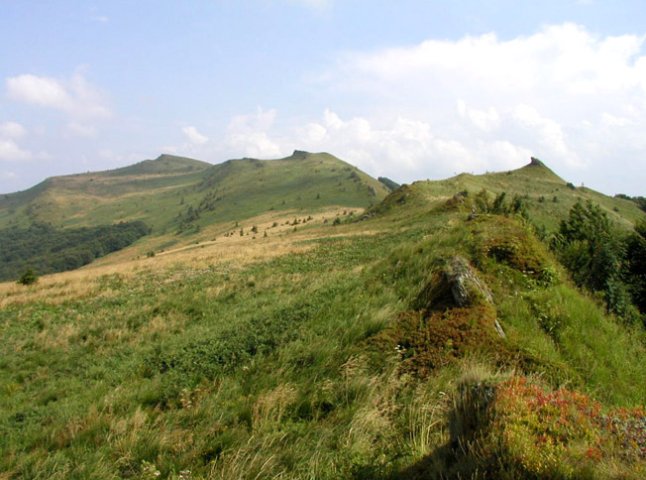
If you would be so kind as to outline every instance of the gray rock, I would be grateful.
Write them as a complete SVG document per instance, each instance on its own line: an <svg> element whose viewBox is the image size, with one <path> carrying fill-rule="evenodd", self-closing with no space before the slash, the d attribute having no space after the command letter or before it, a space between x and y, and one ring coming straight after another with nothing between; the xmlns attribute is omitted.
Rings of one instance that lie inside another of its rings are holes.
<svg viewBox="0 0 646 480"><path fill-rule="evenodd" d="M485 303L494 308L493 296L486 284L479 277L476 271L463 256L454 256L447 264L440 274L434 276L418 296L416 303L417 308L429 311L439 311L452 308L463 308ZM500 337L505 338L505 333L497 319L494 324L494 328Z"/></svg>

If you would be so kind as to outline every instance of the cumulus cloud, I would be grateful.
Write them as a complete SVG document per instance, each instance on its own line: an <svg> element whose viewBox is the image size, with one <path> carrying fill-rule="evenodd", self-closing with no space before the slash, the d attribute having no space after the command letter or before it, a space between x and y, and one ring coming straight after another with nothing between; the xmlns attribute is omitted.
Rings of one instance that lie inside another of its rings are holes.
<svg viewBox="0 0 646 480"><path fill-rule="evenodd" d="M208 137L202 134L198 131L196 127L192 126L187 126L182 128L182 131L189 141L191 143L195 145L202 145L209 141Z"/></svg>
<svg viewBox="0 0 646 480"><path fill-rule="evenodd" d="M14 140L8 139L4 139L0 138L0 160L5 161L15 161L30 160L32 156L31 152L24 150L17 145Z"/></svg>
<svg viewBox="0 0 646 480"><path fill-rule="evenodd" d="M468 107L465 101L460 99L457 103L458 112L461 117L470 121L476 127L485 132L490 132L498 128L500 123L500 117L496 109L490 106L487 110L480 110Z"/></svg>
<svg viewBox="0 0 646 480"><path fill-rule="evenodd" d="M409 179L422 178L424 173L432 172L434 177L451 175L463 171L476 171L484 169L495 160L506 169L518 164L519 159L528 159L531 154L528 150L505 141L497 140L481 141L471 144L436 132L430 123L403 117L377 125L371 119L364 117L342 118L336 113L327 108L319 122L310 122L289 137L300 140L300 147L315 151L328 150L376 175L385 175L400 179Z"/></svg>
<svg viewBox="0 0 646 480"><path fill-rule="evenodd" d="M296 149L332 152L375 175L384 175L406 182L422 178L441 178L455 173L515 169L527 163L531 155L539 157L569 181L582 182L609 193L628 191L638 195L646 179L643 166L646 141L641 127L646 124L646 35L597 36L579 25L569 24L547 26L534 34L501 40L494 33L451 40L428 40L416 45L365 52L345 53L334 67L316 76L317 87L330 93L330 108L296 125L285 118L278 124L276 110L259 110L252 114L232 118L225 140L229 152L240 152L248 156L277 157ZM343 115L333 103L342 98ZM634 172L623 177L611 174L617 171Z"/></svg>
<svg viewBox="0 0 646 480"><path fill-rule="evenodd" d="M587 182L603 186L608 175L601 172L610 161L634 165L643 162L644 142L640 127L646 124L646 35L599 36L578 25L568 23L545 27L533 34L504 40L492 33L453 40L428 40L415 45L365 52L345 53L334 68L319 75L323 86L335 95L350 95L360 105L376 105L373 111L363 109L360 116L345 121L315 122L302 131L312 139L324 137L322 127L329 136L335 122L366 153L366 136L379 139L381 147L371 154L374 163L395 171L395 162L411 169L409 178L435 176L448 169L441 162L452 164L450 170L478 168L498 169L520 166L533 154L565 174L588 178ZM392 145L403 146L399 161L387 154L386 137ZM417 124L416 135L402 133ZM353 111L351 103L343 105L345 111Z"/></svg>
<svg viewBox="0 0 646 480"><path fill-rule="evenodd" d="M79 118L106 118L110 116L111 112L101 92L87 81L81 73L76 73L69 79L60 79L30 74L24 74L8 78L6 82L7 95L12 100L36 106L58 110Z"/></svg>
<svg viewBox="0 0 646 480"><path fill-rule="evenodd" d="M282 151L278 143L270 138L269 131L273 126L277 114L276 110L271 110L265 111L259 107L255 113L249 114L239 115L232 118L227 128L225 144L234 151L240 152L246 156L253 157L268 158L280 156Z"/></svg>
<svg viewBox="0 0 646 480"><path fill-rule="evenodd" d="M11 138L19 138L25 136L27 132L24 126L16 122L8 121L0 123L0 137Z"/></svg>
<svg viewBox="0 0 646 480"><path fill-rule="evenodd" d="M33 158L33 156L31 152L20 147L17 140L23 137L27 134L26 128L17 122L9 121L0 123L0 161L16 161L29 160Z"/></svg>

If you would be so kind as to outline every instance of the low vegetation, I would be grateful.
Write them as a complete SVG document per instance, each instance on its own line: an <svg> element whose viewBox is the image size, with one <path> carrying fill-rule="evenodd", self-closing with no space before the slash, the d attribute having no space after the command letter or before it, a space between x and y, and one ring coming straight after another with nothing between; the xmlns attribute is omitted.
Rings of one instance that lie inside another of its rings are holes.
<svg viewBox="0 0 646 480"><path fill-rule="evenodd" d="M541 478L642 479L646 471L646 334L642 322L630 322L609 304L607 292L580 280L564 266L568 244L561 222L576 233L590 225L572 220L598 208L583 202L600 194L570 188L541 164L509 173L473 176L402 186L368 211L331 217L305 213L227 222L224 238L202 243L189 236L190 247L138 258L106 257L104 265L45 278L28 288L12 283L0 284L0 389L0 468L6 478L62 478L277 479ZM638 283L643 267L641 213L631 200L603 198L592 221L608 222L610 235L620 240L620 276L634 314L641 315ZM536 190L523 191L528 178ZM143 243L137 251L155 251Z"/></svg>

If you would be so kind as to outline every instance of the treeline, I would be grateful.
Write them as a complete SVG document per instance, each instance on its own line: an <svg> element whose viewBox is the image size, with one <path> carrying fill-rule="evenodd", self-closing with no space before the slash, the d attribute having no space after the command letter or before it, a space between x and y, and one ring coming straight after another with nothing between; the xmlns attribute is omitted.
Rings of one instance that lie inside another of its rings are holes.
<svg viewBox="0 0 646 480"><path fill-rule="evenodd" d="M627 234L615 227L601 207L589 201L585 203L577 202L570 211L568 218L562 221L558 233L551 238L551 246L563 264L570 272L574 281L579 285L602 295L609 310L629 321L641 320L646 322L646 264L646 221L638 222L633 231Z"/></svg>
<svg viewBox="0 0 646 480"><path fill-rule="evenodd" d="M633 197L623 194L616 194L615 196L616 198L620 198L631 201L637 204L641 210L645 211L646 213L646 197L641 196L637 196Z"/></svg>
<svg viewBox="0 0 646 480"><path fill-rule="evenodd" d="M58 229L46 223L36 223L27 228L11 228L0 231L0 280L9 280L18 278L26 269L31 269L39 275L76 269L91 262L95 259L126 247L151 231L143 221L133 221L104 226L69 229Z"/></svg>
<svg viewBox="0 0 646 480"><path fill-rule="evenodd" d="M492 201L489 193L483 189L473 197L468 191L459 192L447 202L447 206L461 205L472 208L472 215L483 213L520 216L531 226L539 238L547 243L559 260L566 268L577 285L596 294L604 301L608 310L632 324L642 322L646 328L646 220L640 220L631 232L627 232L614 224L603 209L589 200L585 203L579 200L570 210L567 217L561 221L557 231L549 232L542 226L534 224L527 208L528 197L516 195L509 201L506 192L499 193ZM642 204L643 197L617 196ZM545 200L542 196L538 201L542 204ZM558 202L555 196L552 201Z"/></svg>
<svg viewBox="0 0 646 480"><path fill-rule="evenodd" d="M384 185L391 191L393 191L400 187L400 184L386 177L378 177L378 181L382 183Z"/></svg>

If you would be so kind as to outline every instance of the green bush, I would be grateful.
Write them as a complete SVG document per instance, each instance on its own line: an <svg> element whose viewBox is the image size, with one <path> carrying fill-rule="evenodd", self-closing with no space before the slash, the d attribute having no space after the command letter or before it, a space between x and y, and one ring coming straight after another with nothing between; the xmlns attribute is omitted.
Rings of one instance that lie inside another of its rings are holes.
<svg viewBox="0 0 646 480"><path fill-rule="evenodd" d="M31 285L37 282L38 281L38 277L35 272L31 269L27 269L20 277L17 281L18 284L25 285Z"/></svg>

